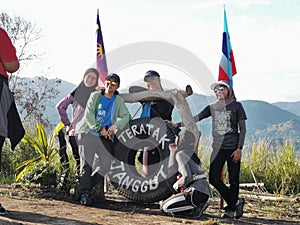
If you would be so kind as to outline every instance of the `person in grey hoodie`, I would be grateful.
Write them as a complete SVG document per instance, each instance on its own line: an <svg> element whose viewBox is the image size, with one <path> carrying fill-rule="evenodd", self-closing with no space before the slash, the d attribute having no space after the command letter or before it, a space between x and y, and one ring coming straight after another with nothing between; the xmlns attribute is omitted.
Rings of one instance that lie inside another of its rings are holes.
<svg viewBox="0 0 300 225"><path fill-rule="evenodd" d="M169 148L170 152L168 168L169 175L177 174L177 180L169 181L171 182L170 186L173 191L174 195L173 195L161 203L160 207L162 211L168 215L181 215L190 216L193 218L200 218L203 213L208 206L207 202L211 194L211 193L204 169L201 166L201 161L195 153L194 151L195 137L193 133L187 129L179 133L177 140L177 144L170 144Z"/></svg>

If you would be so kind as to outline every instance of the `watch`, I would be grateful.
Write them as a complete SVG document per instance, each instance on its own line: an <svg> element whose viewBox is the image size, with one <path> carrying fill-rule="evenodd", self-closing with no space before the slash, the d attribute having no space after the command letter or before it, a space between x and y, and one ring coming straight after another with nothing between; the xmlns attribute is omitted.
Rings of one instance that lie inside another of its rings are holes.
<svg viewBox="0 0 300 225"><path fill-rule="evenodd" d="M243 148L243 146L238 146L238 148L242 150Z"/></svg>

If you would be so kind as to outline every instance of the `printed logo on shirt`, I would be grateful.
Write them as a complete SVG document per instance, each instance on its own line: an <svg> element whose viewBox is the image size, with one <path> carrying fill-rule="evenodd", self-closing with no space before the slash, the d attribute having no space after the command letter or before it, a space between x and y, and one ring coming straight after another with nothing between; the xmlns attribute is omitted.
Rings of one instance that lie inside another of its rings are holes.
<svg viewBox="0 0 300 225"><path fill-rule="evenodd" d="M215 113L215 119L214 124L216 134L217 132L220 135L225 135L227 133L232 131L231 125L230 118L231 111L218 111L216 112Z"/></svg>

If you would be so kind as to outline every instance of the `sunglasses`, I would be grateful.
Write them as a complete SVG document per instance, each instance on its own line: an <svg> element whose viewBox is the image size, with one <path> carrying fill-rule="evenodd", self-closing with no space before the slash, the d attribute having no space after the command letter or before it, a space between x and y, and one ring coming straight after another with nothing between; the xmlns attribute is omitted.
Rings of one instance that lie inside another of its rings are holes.
<svg viewBox="0 0 300 225"><path fill-rule="evenodd" d="M215 88L214 91L215 93L222 92L225 90L225 87L217 87L219 88Z"/></svg>
<svg viewBox="0 0 300 225"><path fill-rule="evenodd" d="M114 81L107 80L106 83L108 85L114 86L118 85L118 83Z"/></svg>

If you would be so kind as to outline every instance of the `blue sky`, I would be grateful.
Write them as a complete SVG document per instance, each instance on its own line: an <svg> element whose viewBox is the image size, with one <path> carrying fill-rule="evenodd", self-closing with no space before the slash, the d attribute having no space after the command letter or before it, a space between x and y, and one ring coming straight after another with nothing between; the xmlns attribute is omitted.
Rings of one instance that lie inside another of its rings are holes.
<svg viewBox="0 0 300 225"><path fill-rule="evenodd" d="M150 0L92 0L86 1L54 0L50 1L18 0L0 0L1 10L11 15L19 15L32 22L42 29L43 38L36 43L35 50L44 53L42 60L30 66L23 70L21 76L33 76L45 73L51 78L58 77L75 84L79 83L85 70L95 62L96 41L95 26L97 7L100 11L100 17L106 52L111 52L123 46L137 42L150 41L159 41L175 45L194 54L207 66L213 77L217 80L219 63L221 56L221 46L223 27L223 5L226 4L228 26L238 74L233 79L235 92L238 100L261 100L269 102L286 101L300 101L300 92L298 88L300 84L300 70L297 56L300 51L300 1L296 0L197 0ZM180 87L193 82L174 67L153 62L135 64L118 71L122 81L121 85L125 87L142 78L144 73L149 69L156 69L161 73L162 77L175 83ZM203 80L200 70L197 80ZM201 88L193 87L197 92L201 92ZM210 82L202 84L209 86Z"/></svg>

